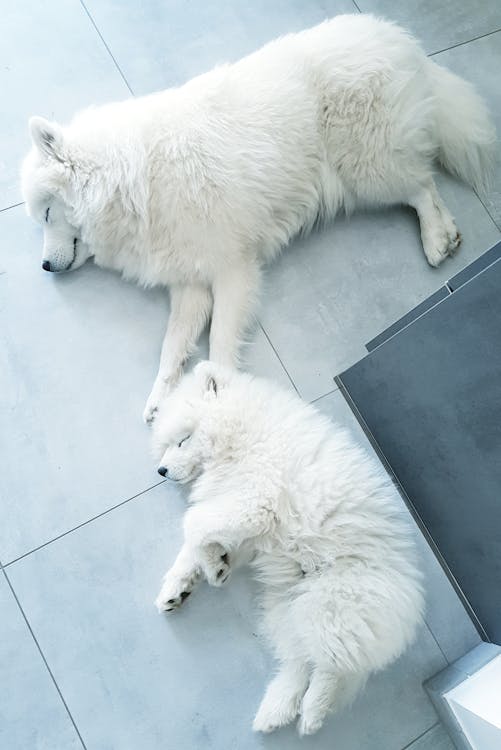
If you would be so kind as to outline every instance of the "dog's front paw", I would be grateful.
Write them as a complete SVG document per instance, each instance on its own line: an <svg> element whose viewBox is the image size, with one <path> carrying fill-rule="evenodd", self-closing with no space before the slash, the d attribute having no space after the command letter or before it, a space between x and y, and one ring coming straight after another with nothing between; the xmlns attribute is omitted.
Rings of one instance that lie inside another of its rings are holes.
<svg viewBox="0 0 501 750"><path fill-rule="evenodd" d="M155 419L162 402L177 384L183 371L180 370L168 375L158 375L156 379L151 392L148 398L143 414L143 419L146 424L151 424Z"/></svg>
<svg viewBox="0 0 501 750"><path fill-rule="evenodd" d="M157 414L159 407L161 399L162 394L160 393L158 388L154 387L147 401L143 414L143 421L147 424L152 424Z"/></svg>
<svg viewBox="0 0 501 750"><path fill-rule="evenodd" d="M143 415L143 419L146 424L150 424L154 421L161 403L168 393L169 391L169 384L168 380L160 376L157 376L151 392L148 398Z"/></svg>
<svg viewBox="0 0 501 750"><path fill-rule="evenodd" d="M231 571L228 554L223 549L220 545L210 545L215 548L206 557L204 569L207 581L211 586L222 586L228 579L231 573Z"/></svg>
<svg viewBox="0 0 501 750"><path fill-rule="evenodd" d="M169 573L166 573L162 587L155 601L155 604L159 612L169 612L178 609L190 594L197 580L197 576L195 575L177 578Z"/></svg>

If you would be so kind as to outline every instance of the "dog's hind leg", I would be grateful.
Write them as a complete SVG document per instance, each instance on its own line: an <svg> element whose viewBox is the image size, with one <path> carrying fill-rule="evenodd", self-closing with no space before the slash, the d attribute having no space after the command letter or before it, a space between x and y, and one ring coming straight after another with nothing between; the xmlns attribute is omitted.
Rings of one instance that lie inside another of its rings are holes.
<svg viewBox="0 0 501 750"><path fill-rule="evenodd" d="M338 679L334 671L327 670L315 667L312 674L309 686L303 697L300 710L300 718L298 724L298 730L301 735L314 733L321 727L327 714L333 706L335 693L338 687Z"/></svg>
<svg viewBox="0 0 501 750"><path fill-rule="evenodd" d="M184 364L195 348L198 339L209 317L212 304L212 296L209 288L201 285L185 285L172 287L170 292L171 308L168 325L162 347L159 370L153 388L146 405L143 416L145 422L150 422L154 419L160 403L170 388L175 386L181 375Z"/></svg>
<svg viewBox="0 0 501 750"><path fill-rule="evenodd" d="M258 710L253 723L253 731L270 732L293 721L298 714L303 696L308 686L309 676L309 668L304 662L291 660L283 663L278 673L269 684Z"/></svg>
<svg viewBox="0 0 501 750"><path fill-rule="evenodd" d="M210 334L210 359L221 364L231 367L239 366L239 351L246 329L250 322L259 290L260 270L257 263L249 262L242 262L227 269L214 280L213 285L214 306L213 310Z"/></svg>

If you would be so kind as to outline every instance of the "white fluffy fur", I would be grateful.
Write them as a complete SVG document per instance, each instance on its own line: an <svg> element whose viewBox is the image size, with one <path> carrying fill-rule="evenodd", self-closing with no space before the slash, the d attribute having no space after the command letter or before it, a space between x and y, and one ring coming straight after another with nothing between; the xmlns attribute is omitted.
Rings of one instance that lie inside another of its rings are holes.
<svg viewBox="0 0 501 750"><path fill-rule="evenodd" d="M486 108L470 85L427 58L417 42L397 26L368 15L342 15L302 33L284 36L234 64L222 66L175 89L83 111L65 128L37 117L30 122L34 147L24 163L22 184L29 213L45 227L43 259L53 272L78 268L91 254L98 265L114 269L144 285L165 284L171 290L171 316L162 350L159 372L144 415L150 421L163 394L175 383L208 318L211 314L210 359L233 365L259 289L261 267L299 232L309 230L315 221L361 205L406 203L417 209L426 258L436 267L461 241L452 217L439 197L432 176L434 158L478 189L484 185L495 136Z"/></svg>
<svg viewBox="0 0 501 750"><path fill-rule="evenodd" d="M413 639L423 608L422 589L408 514L384 470L343 432L311 406L269 382L208 362L199 364L167 398L154 425L154 444L162 466L172 480L193 483L184 522L185 542L172 568L167 572L156 603L160 611L177 609L201 577L216 586L224 582L241 557L250 560L263 589L264 629L281 665L265 694L254 721L254 730L269 732L292 721L299 715L299 733L312 733L320 727L328 711L351 700L372 672L381 669L397 658Z"/></svg>

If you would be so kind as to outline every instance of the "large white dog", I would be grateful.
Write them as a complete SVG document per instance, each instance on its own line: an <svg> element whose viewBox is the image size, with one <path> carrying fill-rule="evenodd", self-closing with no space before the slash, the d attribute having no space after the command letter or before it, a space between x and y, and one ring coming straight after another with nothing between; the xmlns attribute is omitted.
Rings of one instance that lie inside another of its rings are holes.
<svg viewBox="0 0 501 750"><path fill-rule="evenodd" d="M163 394L177 381L205 323L211 315L210 359L229 365L236 365L240 342L258 293L261 267L299 232L309 230L317 219L330 219L340 210L350 211L358 205L405 203L417 209L426 259L436 267L461 241L453 220L438 194L432 176L434 158L477 189L483 186L495 136L485 105L470 85L428 59L416 41L396 26L367 15L345 15L301 33L284 36L234 64L220 67L179 87L137 99L84 110L65 129L36 116L29 121L34 147L24 163L22 183L29 213L44 226L43 269L60 272L79 267L92 255L98 265L116 270L146 286L162 284L170 288L171 312L158 375L144 414L147 421L153 418Z"/></svg>
<svg viewBox="0 0 501 750"><path fill-rule="evenodd" d="M156 603L160 611L178 608L201 577L216 587L225 581L241 554L250 559L263 588L264 629L280 662L278 673L270 683L254 721L254 729L267 732L291 722L299 715L298 729L303 734L317 731L329 710L351 699L373 671L380 670L399 656L412 639L422 615L423 597L408 514L383 469L342 431L295 395L266 381L208 362L199 364L166 399L154 424L154 441L162 475L183 483L194 481L184 522L185 542L172 568L167 573Z"/></svg>

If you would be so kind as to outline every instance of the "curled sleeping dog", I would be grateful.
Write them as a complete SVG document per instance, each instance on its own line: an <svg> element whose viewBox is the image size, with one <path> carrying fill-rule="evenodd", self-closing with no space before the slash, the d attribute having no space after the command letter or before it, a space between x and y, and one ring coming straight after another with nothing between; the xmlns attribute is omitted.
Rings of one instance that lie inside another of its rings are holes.
<svg viewBox="0 0 501 750"><path fill-rule="evenodd" d="M209 362L197 365L164 402L154 426L154 447L160 461L159 472L175 482L191 483L188 508L184 518L184 544L165 578L156 602L158 610L171 612L181 605L202 578L217 587L225 581L241 555L249 561L262 589L263 628L279 663L277 674L271 681L254 720L254 730L268 732L297 719L300 734L316 732L331 708L338 708L355 695L372 672L380 670L397 658L412 640L422 616L423 596L409 516L392 484L378 463L313 407L271 383Z"/></svg>

